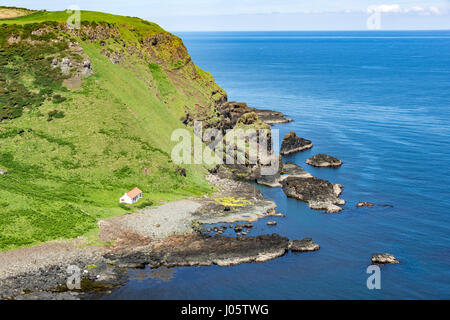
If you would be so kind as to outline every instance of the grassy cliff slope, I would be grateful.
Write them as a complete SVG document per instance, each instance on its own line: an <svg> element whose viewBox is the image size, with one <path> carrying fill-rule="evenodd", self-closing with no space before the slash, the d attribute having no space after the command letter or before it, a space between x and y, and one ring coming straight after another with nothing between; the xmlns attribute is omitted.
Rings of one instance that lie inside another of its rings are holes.
<svg viewBox="0 0 450 320"><path fill-rule="evenodd" d="M192 165L181 168L170 160L171 148L176 143L169 140L174 129L185 127L180 120L187 112L199 114L213 123L217 117L216 106L226 99L225 93L214 81L211 75L194 65L181 39L165 31L155 24L140 19L86 11L81 11L81 28L73 30L67 27L66 21L70 15L65 12L40 12L14 19L0 20L0 169L8 171L8 175L0 175L0 251L29 245L54 239L75 237L96 229L98 219L120 215L144 206L157 204L159 200L170 200L207 193L210 189L204 180L205 167ZM135 186L144 190L144 200L135 206L119 206L118 198Z"/></svg>

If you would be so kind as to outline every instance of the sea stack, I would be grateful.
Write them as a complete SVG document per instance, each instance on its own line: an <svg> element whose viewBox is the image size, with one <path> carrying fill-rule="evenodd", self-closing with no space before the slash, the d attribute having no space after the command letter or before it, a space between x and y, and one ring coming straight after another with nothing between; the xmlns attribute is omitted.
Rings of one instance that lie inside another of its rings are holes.
<svg viewBox="0 0 450 320"><path fill-rule="evenodd" d="M313 147L313 145L311 141L303 138L298 137L295 132L291 131L284 138L282 142L281 151L280 150L281 155L287 155L309 149Z"/></svg>

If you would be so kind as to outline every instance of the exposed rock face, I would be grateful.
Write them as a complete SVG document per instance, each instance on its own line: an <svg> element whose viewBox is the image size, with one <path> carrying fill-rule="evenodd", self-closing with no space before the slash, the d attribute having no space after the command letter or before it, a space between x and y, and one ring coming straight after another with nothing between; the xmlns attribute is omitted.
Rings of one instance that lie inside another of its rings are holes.
<svg viewBox="0 0 450 320"><path fill-rule="evenodd" d="M259 118L259 119L269 125L280 124L290 122L292 121L292 119L285 117L281 112L269 110L262 110L254 109L254 113L255 111Z"/></svg>
<svg viewBox="0 0 450 320"><path fill-rule="evenodd" d="M345 200L338 198L342 191L342 186L338 184L333 184L325 180L314 177L309 178L295 177L288 177L282 181L283 190L288 197L291 197L308 203L311 209L321 210L325 210L329 213L339 212L343 209L336 205L341 205L345 204Z"/></svg>
<svg viewBox="0 0 450 320"><path fill-rule="evenodd" d="M365 202L360 202L355 206L359 208L360 207L373 207L374 205L373 203Z"/></svg>
<svg viewBox="0 0 450 320"><path fill-rule="evenodd" d="M342 161L334 157L324 154L318 154L306 160L306 163L312 166L319 167L338 167L342 165Z"/></svg>
<svg viewBox="0 0 450 320"><path fill-rule="evenodd" d="M69 29L66 23L64 23L59 25L59 28L69 33L73 33L80 37L86 38L91 41L96 41L103 40L103 41L111 38L116 39L120 39L121 35L119 29L106 23L101 23L94 25L96 26L90 25L81 25L79 29Z"/></svg>
<svg viewBox="0 0 450 320"><path fill-rule="evenodd" d="M236 102L230 101L232 102L226 102L218 107L218 111L221 115L222 118L221 129L225 130L233 128L236 124L238 119L243 115L247 113L252 112L252 109L248 107L246 103L242 102Z"/></svg>
<svg viewBox="0 0 450 320"><path fill-rule="evenodd" d="M111 259L118 260L121 265L148 265L151 267L158 267L163 265L168 267L181 266L206 266L214 264L221 266L226 266L235 265L248 262L264 262L283 255L288 251L289 245L289 239L275 234L244 238L226 237L220 236L210 237L193 234L194 235L180 235L167 238L161 243L155 246L149 251L145 253L134 253L124 256L110 256Z"/></svg>
<svg viewBox="0 0 450 320"><path fill-rule="evenodd" d="M291 131L291 132L286 135L283 140L280 153L283 155L287 155L298 152L308 149L312 148L313 146L311 141L303 138L297 137L296 133Z"/></svg>
<svg viewBox="0 0 450 320"><path fill-rule="evenodd" d="M103 49L101 52L101 54L106 56L111 62L111 63L116 64L120 64L122 57L121 53L119 52L110 52L107 50Z"/></svg>
<svg viewBox="0 0 450 320"><path fill-rule="evenodd" d="M70 60L71 59L65 58L63 58L61 62L61 70L64 74L68 74L71 66L72 66L72 64Z"/></svg>
<svg viewBox="0 0 450 320"><path fill-rule="evenodd" d="M7 175L8 173L8 171L0 169L0 175Z"/></svg>
<svg viewBox="0 0 450 320"><path fill-rule="evenodd" d="M277 225L277 222L275 221L268 221L266 224L269 226L273 226Z"/></svg>
<svg viewBox="0 0 450 320"><path fill-rule="evenodd" d="M75 53L84 59L81 61L75 61L70 59L66 57L60 61L56 58L53 59L51 63L52 67L55 68L59 67L62 73L69 75L70 73L70 78L64 80L63 83L67 88L72 89L76 88L81 86L81 82L83 78L87 78L94 73L93 71L91 62L88 56L84 54L83 50L79 43L69 41L68 44L69 48L72 53Z"/></svg>
<svg viewBox="0 0 450 320"><path fill-rule="evenodd" d="M384 254L373 254L371 260L373 264L396 264L400 263L393 255L386 253L382 253Z"/></svg>
<svg viewBox="0 0 450 320"><path fill-rule="evenodd" d="M294 252L303 252L316 251L320 249L320 247L318 244L314 243L312 239L310 238L306 238L302 240L295 240L290 243L290 250Z"/></svg>

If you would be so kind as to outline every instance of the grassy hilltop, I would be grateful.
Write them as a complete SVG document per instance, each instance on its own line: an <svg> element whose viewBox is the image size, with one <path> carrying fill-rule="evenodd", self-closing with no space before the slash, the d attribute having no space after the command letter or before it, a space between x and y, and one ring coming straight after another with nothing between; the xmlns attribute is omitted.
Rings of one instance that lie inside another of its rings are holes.
<svg viewBox="0 0 450 320"><path fill-rule="evenodd" d="M144 191L144 198L138 206L155 205L160 200L170 200L205 193L211 191L204 179L205 168L201 166L185 166L186 177L181 168L170 160L171 148L176 143L169 140L174 129L185 127L180 120L188 111L215 122L217 104L224 100L225 93L214 81L211 75L194 65L181 39L165 31L157 25L140 19L95 12L81 11L81 29L72 30L67 27L68 13L40 11L16 18L0 20L0 169L7 170L9 175L0 175L0 251L29 245L54 239L75 237L95 230L98 219L123 214L137 208L118 205L118 199L124 193L137 186ZM63 59L69 59L70 65L63 71Z"/></svg>

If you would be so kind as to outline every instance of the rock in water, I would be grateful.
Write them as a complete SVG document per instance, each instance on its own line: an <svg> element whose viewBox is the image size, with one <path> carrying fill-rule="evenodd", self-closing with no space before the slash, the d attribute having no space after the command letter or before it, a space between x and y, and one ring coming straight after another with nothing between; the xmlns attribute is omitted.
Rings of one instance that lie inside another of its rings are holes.
<svg viewBox="0 0 450 320"><path fill-rule="evenodd" d="M360 202L355 206L359 208L360 207L373 207L374 205L373 203L365 202Z"/></svg>
<svg viewBox="0 0 450 320"><path fill-rule="evenodd" d="M274 226L278 223L275 221L270 221L266 223L268 224L266 225L270 226Z"/></svg>
<svg viewBox="0 0 450 320"><path fill-rule="evenodd" d="M301 252L316 251L320 249L320 247L318 244L314 243L312 239L310 238L306 238L302 240L295 240L290 243L290 250L294 252Z"/></svg>
<svg viewBox="0 0 450 320"><path fill-rule="evenodd" d="M288 155L297 152L312 148L313 146L311 141L303 138L297 137L296 133L292 131L291 131L283 139L280 153L283 155Z"/></svg>
<svg viewBox="0 0 450 320"><path fill-rule="evenodd" d="M342 186L338 184L333 184L328 181L313 177L308 178L298 177L288 177L282 181L282 189L287 196L309 203L308 204L311 209L321 210L325 210L329 213L339 212L343 209L336 205L344 205L345 201L338 196L342 193Z"/></svg>
<svg viewBox="0 0 450 320"><path fill-rule="evenodd" d="M396 264L400 263L393 255L385 253L381 254L373 254L371 260L373 264Z"/></svg>
<svg viewBox="0 0 450 320"><path fill-rule="evenodd" d="M308 177L312 177L312 175L307 172L301 167L294 163L289 161L282 165L282 171L281 173L285 175L291 176Z"/></svg>
<svg viewBox="0 0 450 320"><path fill-rule="evenodd" d="M116 260L115 263L124 265L129 264L142 263L147 264L151 267L157 267L163 265L168 267L183 266L206 266L214 264L221 266L228 266L251 262L264 262L284 255L288 250L290 242L288 238L283 237L276 234L268 235L260 235L256 237L239 237L239 238L219 236L213 237L205 237L194 234L189 235L183 235L171 236L156 245L150 250L144 253L133 253L115 256L113 255L109 256L110 259Z"/></svg>
<svg viewBox="0 0 450 320"><path fill-rule="evenodd" d="M264 122L269 125L280 124L290 122L292 121L292 119L285 117L281 112L269 110L254 109L260 120Z"/></svg>
<svg viewBox="0 0 450 320"><path fill-rule="evenodd" d="M318 154L306 160L306 163L312 166L319 167L338 167L342 165L342 161L334 157L324 154Z"/></svg>

